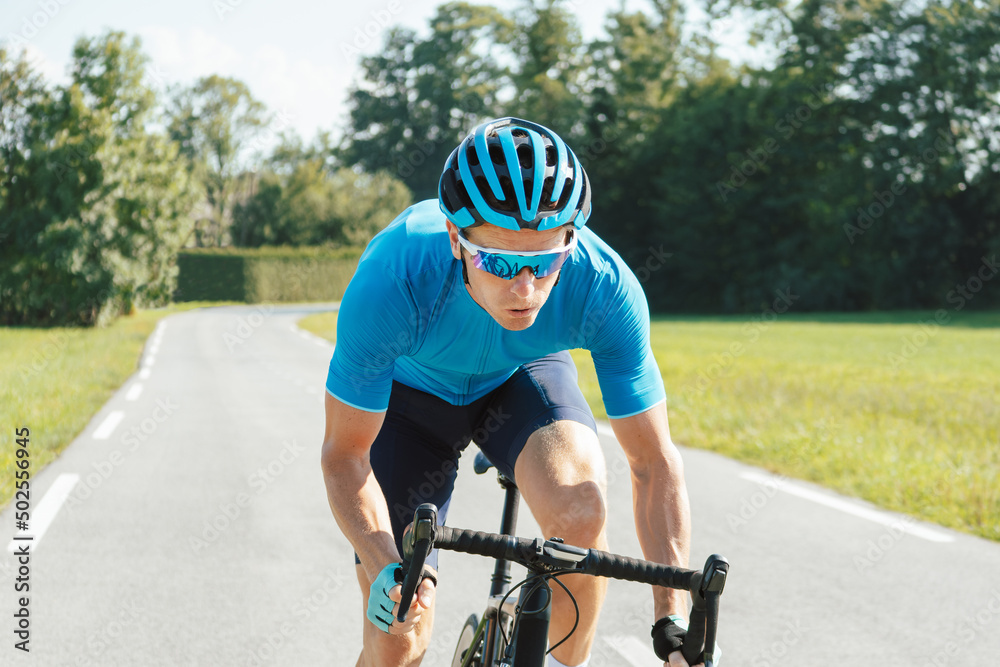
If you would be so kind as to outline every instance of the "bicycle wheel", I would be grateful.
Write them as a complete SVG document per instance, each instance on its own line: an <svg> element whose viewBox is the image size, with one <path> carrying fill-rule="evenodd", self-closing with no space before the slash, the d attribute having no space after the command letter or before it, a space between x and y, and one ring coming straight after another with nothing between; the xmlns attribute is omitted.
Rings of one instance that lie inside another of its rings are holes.
<svg viewBox="0 0 1000 667"><path fill-rule="evenodd" d="M471 614L466 621L461 631L456 649L451 665L451 667L462 667L465 663L466 658L471 650L473 656L472 660L469 664L469 667L482 667L483 663L482 651L483 645L482 636L474 647L473 642L479 624L479 620L477 614Z"/></svg>

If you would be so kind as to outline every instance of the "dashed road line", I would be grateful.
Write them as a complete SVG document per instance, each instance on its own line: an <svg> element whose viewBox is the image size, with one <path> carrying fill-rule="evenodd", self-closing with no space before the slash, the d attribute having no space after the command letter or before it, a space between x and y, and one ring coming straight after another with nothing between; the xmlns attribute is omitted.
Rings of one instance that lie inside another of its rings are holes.
<svg viewBox="0 0 1000 667"><path fill-rule="evenodd" d="M140 382L136 382L131 386L126 395L125 398L128 401L135 401L141 394L143 390L143 386Z"/></svg>
<svg viewBox="0 0 1000 667"><path fill-rule="evenodd" d="M148 379L151 374L151 369L148 367L144 367L140 369L139 376L140 379Z"/></svg>
<svg viewBox="0 0 1000 667"><path fill-rule="evenodd" d="M32 513L30 524L32 540L28 542L12 540L7 549L11 553L15 552L18 546L26 544L29 552L34 552L61 507L79 480L79 475L72 473L64 473L59 475Z"/></svg>
<svg viewBox="0 0 1000 667"><path fill-rule="evenodd" d="M93 433L92 437L97 440L108 439L118 425L123 419L125 415L124 411L111 411L104 420Z"/></svg>

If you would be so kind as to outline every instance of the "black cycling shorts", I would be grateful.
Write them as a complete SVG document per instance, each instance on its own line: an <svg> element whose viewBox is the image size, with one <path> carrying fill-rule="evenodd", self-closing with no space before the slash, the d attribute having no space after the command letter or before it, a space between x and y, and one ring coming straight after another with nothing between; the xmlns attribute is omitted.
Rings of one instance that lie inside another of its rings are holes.
<svg viewBox="0 0 1000 667"><path fill-rule="evenodd" d="M370 451L371 466L387 502L397 548L402 555L401 538L403 530L412 520L415 508L426 501L439 507L438 524L444 524L457 473L459 456L471 440L475 442L498 470L510 479L514 479L514 465L529 436L540 428L560 420L577 421L596 431L595 419L578 386L577 371L568 351L551 354L522 366L502 385L469 405L457 406L433 395L394 381L384 423ZM437 550L433 550L426 562L437 568Z"/></svg>

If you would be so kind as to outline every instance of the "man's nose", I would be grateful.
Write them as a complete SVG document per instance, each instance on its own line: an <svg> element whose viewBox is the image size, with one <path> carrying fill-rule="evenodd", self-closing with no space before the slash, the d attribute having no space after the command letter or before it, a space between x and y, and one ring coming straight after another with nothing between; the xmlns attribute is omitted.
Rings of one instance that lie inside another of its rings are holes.
<svg viewBox="0 0 1000 667"><path fill-rule="evenodd" d="M526 266L519 271L511 281L511 291L521 298L527 298L533 293L535 277L530 267Z"/></svg>

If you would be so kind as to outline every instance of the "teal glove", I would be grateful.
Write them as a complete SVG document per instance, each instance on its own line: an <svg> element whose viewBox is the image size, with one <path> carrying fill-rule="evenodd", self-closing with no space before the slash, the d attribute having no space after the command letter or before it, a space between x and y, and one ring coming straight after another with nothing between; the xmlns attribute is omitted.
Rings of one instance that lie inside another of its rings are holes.
<svg viewBox="0 0 1000 667"><path fill-rule="evenodd" d="M402 581L402 568L400 563L393 563L385 567L371 585L366 616L374 625L387 634L395 618L393 611L396 603L391 600L388 595L391 589Z"/></svg>

